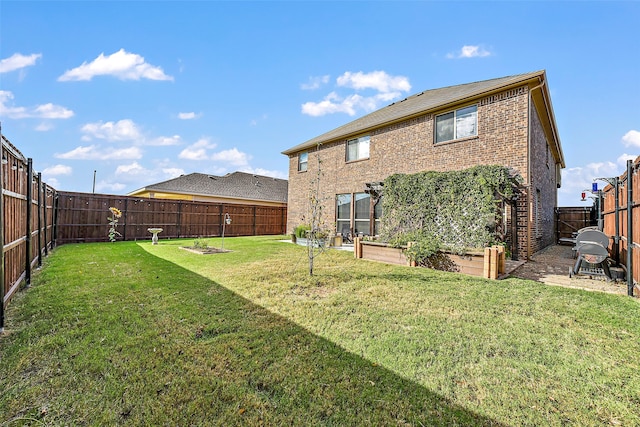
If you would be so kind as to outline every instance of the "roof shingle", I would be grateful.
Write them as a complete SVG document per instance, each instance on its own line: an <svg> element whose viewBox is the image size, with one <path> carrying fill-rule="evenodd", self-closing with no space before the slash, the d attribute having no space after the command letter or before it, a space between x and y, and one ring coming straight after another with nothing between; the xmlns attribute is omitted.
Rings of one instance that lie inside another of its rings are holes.
<svg viewBox="0 0 640 427"><path fill-rule="evenodd" d="M320 143L324 143L336 140L385 125L399 120L440 108L452 103L475 97L536 78L544 78L544 70L528 73L464 84L429 90L416 94L382 108L362 117L291 148L281 153L287 155L313 147Z"/></svg>
<svg viewBox="0 0 640 427"><path fill-rule="evenodd" d="M199 173L193 173L144 187L142 190L160 192L167 192L198 195L254 200L260 200L283 203L287 203L288 180L281 179L241 172L234 172L221 176L217 176ZM137 190L131 194L141 191Z"/></svg>

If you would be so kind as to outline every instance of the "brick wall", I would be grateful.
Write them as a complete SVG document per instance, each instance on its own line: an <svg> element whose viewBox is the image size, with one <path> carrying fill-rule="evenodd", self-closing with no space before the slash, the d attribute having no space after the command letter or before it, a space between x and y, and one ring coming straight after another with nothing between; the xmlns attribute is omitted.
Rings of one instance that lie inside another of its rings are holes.
<svg viewBox="0 0 640 427"><path fill-rule="evenodd" d="M541 123L535 107L531 105L530 111L531 129L531 185L530 190L531 198L530 203L532 232L531 247L531 254L554 243L555 243L555 210L557 203L556 163L551 152Z"/></svg>
<svg viewBox="0 0 640 427"><path fill-rule="evenodd" d="M289 176L288 217L287 229L289 233L305 219L309 203L309 195L318 177L318 155L320 159L320 197L324 204L323 214L329 224L335 220L335 195L341 193L363 192L367 182L381 181L393 173L414 173L429 170L439 171L458 170L478 165L498 164L514 168L527 182L529 178L527 158L528 142L528 86L518 88L477 100L478 110L478 136L434 145L434 114L427 114L377 129L370 133L370 159L345 163L346 139L322 145L317 149L309 150L308 171L297 172L298 154L290 155ZM518 220L519 226L527 226L526 201L524 206L518 206L518 211L524 210L522 221ZM519 242L527 242L526 235L518 236ZM436 112L443 113L452 109Z"/></svg>

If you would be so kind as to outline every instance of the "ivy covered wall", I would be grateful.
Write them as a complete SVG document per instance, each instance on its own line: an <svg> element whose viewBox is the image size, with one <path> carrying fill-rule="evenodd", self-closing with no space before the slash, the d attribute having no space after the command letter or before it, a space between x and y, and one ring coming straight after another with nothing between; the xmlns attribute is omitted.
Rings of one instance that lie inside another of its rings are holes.
<svg viewBox="0 0 640 427"><path fill-rule="evenodd" d="M499 203L513 197L516 179L512 177L508 168L501 166L477 166L465 170L445 172L424 172L413 174L393 174L384 180L383 213L380 237L383 241L399 244L403 244L409 241L421 241L428 246L427 241L456 252L486 247L497 242L495 229Z"/></svg>

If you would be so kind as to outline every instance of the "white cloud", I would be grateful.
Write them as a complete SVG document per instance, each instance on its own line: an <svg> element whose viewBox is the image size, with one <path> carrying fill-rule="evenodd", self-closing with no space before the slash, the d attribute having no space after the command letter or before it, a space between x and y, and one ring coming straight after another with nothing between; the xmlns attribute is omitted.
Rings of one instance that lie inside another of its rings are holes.
<svg viewBox="0 0 640 427"><path fill-rule="evenodd" d="M622 165L626 166L626 162L629 160L635 161L635 159L639 156L636 154L634 155L625 153L618 157L617 162L618 165Z"/></svg>
<svg viewBox="0 0 640 427"><path fill-rule="evenodd" d="M108 75L113 76L121 80L139 80L142 78L152 80L168 80L173 81L173 77L165 74L162 68L147 64L143 56L127 52L122 48L119 51L107 56L102 53L94 60L90 63L84 62L79 67L66 71L63 75L58 78L58 81L90 81L94 76Z"/></svg>
<svg viewBox="0 0 640 427"><path fill-rule="evenodd" d="M68 152L54 155L57 158L75 160L123 160L138 159L142 158L142 151L137 147L133 147L118 149L112 149L102 150L93 144L89 146L80 146Z"/></svg>
<svg viewBox="0 0 640 427"><path fill-rule="evenodd" d="M411 88L409 81L405 76L391 76L383 71L374 71L369 73L357 72L358 73L346 72L341 76L337 78L337 82L338 86L347 87L358 90L369 89L373 89L383 93L396 92L408 92Z"/></svg>
<svg viewBox="0 0 640 427"><path fill-rule="evenodd" d="M283 179L288 179L288 172L279 171L273 170L269 170L261 168L244 167L239 169L239 171L249 173L276 178Z"/></svg>
<svg viewBox="0 0 640 427"><path fill-rule="evenodd" d="M56 119L67 119L74 116L74 112L64 107L49 103L27 108L28 107L19 107L6 105L12 101L14 97L12 92L6 91L0 91L0 116L2 116L14 119L33 118Z"/></svg>
<svg viewBox="0 0 640 427"><path fill-rule="evenodd" d="M200 115L202 114L197 114L194 112L182 112L178 114L178 118L182 120L189 120L196 119L202 116Z"/></svg>
<svg viewBox="0 0 640 427"><path fill-rule="evenodd" d="M459 58L464 58L485 57L490 56L492 53L480 46L468 45L464 45L459 52L449 53L446 57L450 59Z"/></svg>
<svg viewBox="0 0 640 427"><path fill-rule="evenodd" d="M640 131L635 130L631 130L625 134L622 138L623 144L627 147L633 146L640 147Z"/></svg>
<svg viewBox="0 0 640 427"><path fill-rule="evenodd" d="M49 122L43 122L41 123L35 127L35 130L39 132L43 132L48 131L54 128L53 124Z"/></svg>
<svg viewBox="0 0 640 427"><path fill-rule="evenodd" d="M134 162L128 165L121 165L116 168L115 175L129 175L129 176L133 175L138 176L146 175L150 172L143 167L137 162Z"/></svg>
<svg viewBox="0 0 640 427"><path fill-rule="evenodd" d="M72 174L72 168L69 166L59 164L44 169L41 173L45 176L70 175Z"/></svg>
<svg viewBox="0 0 640 427"><path fill-rule="evenodd" d="M26 56L19 53L14 53L11 57L4 59L0 60L0 73L10 72L16 70L24 68L30 66L34 65L38 59L43 56L40 54L33 54Z"/></svg>
<svg viewBox="0 0 640 427"><path fill-rule="evenodd" d="M369 97L364 97L357 94L353 94L343 98L339 96L336 92L332 92L325 97L323 101L317 103L313 102L308 102L302 105L302 113L316 117L336 113L345 113L353 117L359 110L366 112L370 112L377 109L382 105L390 100L390 93L384 93ZM391 99L400 95L396 94Z"/></svg>
<svg viewBox="0 0 640 427"><path fill-rule="evenodd" d="M164 168L163 167L162 172L168 180L169 179L174 178L184 174L185 173L183 169L179 168Z"/></svg>
<svg viewBox="0 0 640 427"><path fill-rule="evenodd" d="M247 154L236 149L238 148L233 148L228 150L224 150L217 153L215 153L211 156L211 160L221 162L228 163L235 166L243 166L247 165L251 157Z"/></svg>
<svg viewBox="0 0 640 427"><path fill-rule="evenodd" d="M55 105L51 103L40 105L34 108L33 113L33 117L45 118L50 119L64 119L72 117L74 115L73 111L72 111L61 106Z"/></svg>
<svg viewBox="0 0 640 427"><path fill-rule="evenodd" d="M586 190L589 195L595 178L612 178L622 175L626 169L626 163L627 159L636 159L635 155L623 154L617 158L615 162L611 161L595 162L583 166L568 168L562 170L562 186L558 191L559 195L559 199L570 200L569 206L578 206L586 204L592 204L592 200L587 198L587 202L580 202L580 196L582 192ZM607 184L603 181L598 181L599 188L603 188Z"/></svg>
<svg viewBox="0 0 640 427"><path fill-rule="evenodd" d="M105 123L101 122L89 123L85 124L80 130L85 134L81 137L83 141L89 141L93 139L103 139L109 141L140 141L142 136L136 124L132 120L126 119L115 122L111 121Z"/></svg>
<svg viewBox="0 0 640 427"><path fill-rule="evenodd" d="M49 177L43 180L50 186L57 189L61 188L61 185L59 180L53 177Z"/></svg>
<svg viewBox="0 0 640 427"><path fill-rule="evenodd" d="M374 111L390 101L401 97L403 92L409 91L411 87L408 79L403 76L392 76L383 71L374 71L369 73L357 72L346 72L336 79L336 83L339 88L348 88L356 91L373 90L378 92L372 95L363 95L356 93L342 95L335 91L329 93L322 101L316 102L310 101L301 105L301 113L315 117L337 113L345 113L352 116L361 111L368 112Z"/></svg>
<svg viewBox="0 0 640 427"><path fill-rule="evenodd" d="M179 145L183 142L179 135L174 135L170 137L163 136L159 137L149 140L145 141L145 145L156 146L168 146Z"/></svg>
<svg viewBox="0 0 640 427"><path fill-rule="evenodd" d="M126 188L125 184L115 182L111 182L102 180L96 183L96 191L100 193L105 193L109 194L109 192L116 193L121 191Z"/></svg>
<svg viewBox="0 0 640 427"><path fill-rule="evenodd" d="M199 140L195 143L187 147L180 152L178 156L179 158L189 160L207 160L209 159L207 151L216 147L217 144L211 143L208 139L204 138Z"/></svg>
<svg viewBox="0 0 640 427"><path fill-rule="evenodd" d="M323 76L309 77L309 81L300 85L301 89L306 90L314 90L319 88L323 85L328 83L330 78L329 74Z"/></svg>

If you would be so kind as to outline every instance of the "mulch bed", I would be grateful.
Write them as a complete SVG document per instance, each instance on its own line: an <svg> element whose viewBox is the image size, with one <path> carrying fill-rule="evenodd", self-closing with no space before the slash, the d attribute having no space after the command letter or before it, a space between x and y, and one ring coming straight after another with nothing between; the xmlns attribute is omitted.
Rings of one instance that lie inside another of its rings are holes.
<svg viewBox="0 0 640 427"><path fill-rule="evenodd" d="M189 247L181 247L179 248L190 252L204 255L209 254L223 253L232 252L229 250L212 247L203 248Z"/></svg>

